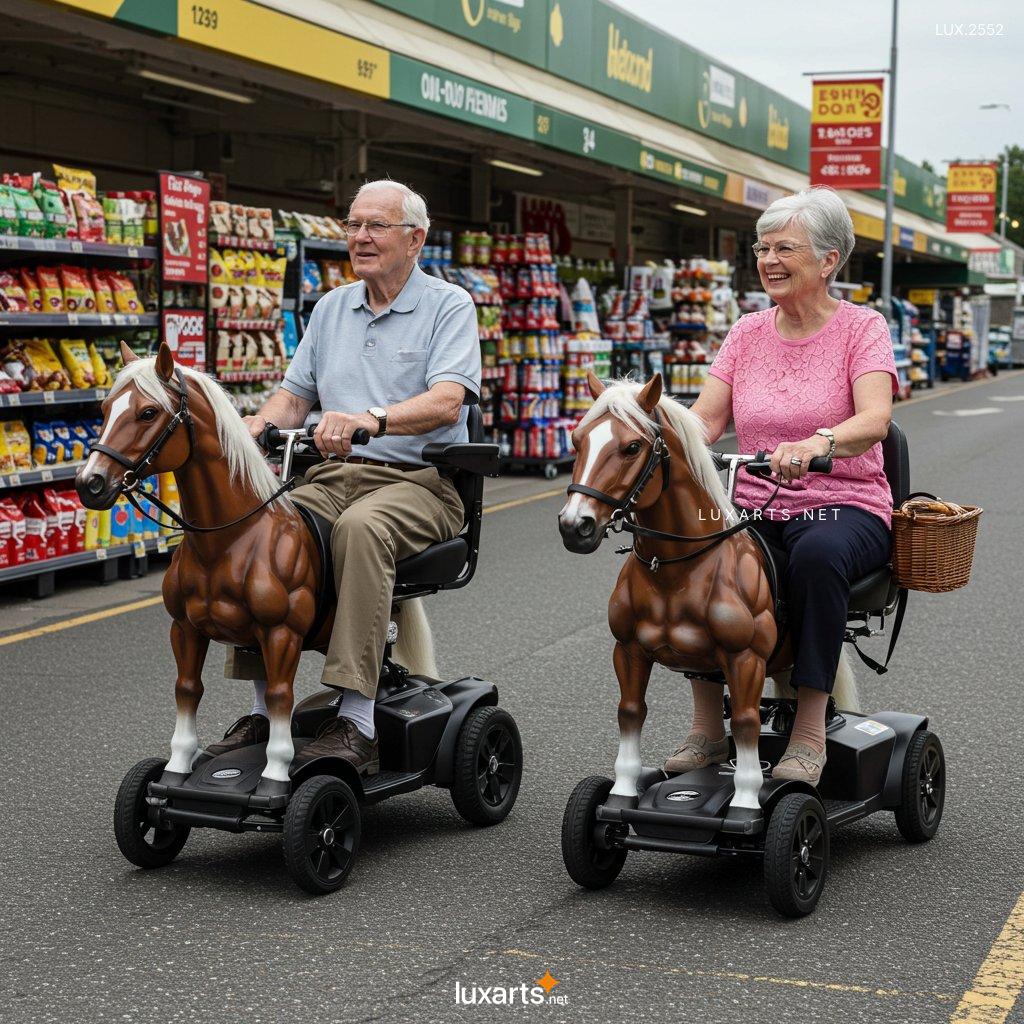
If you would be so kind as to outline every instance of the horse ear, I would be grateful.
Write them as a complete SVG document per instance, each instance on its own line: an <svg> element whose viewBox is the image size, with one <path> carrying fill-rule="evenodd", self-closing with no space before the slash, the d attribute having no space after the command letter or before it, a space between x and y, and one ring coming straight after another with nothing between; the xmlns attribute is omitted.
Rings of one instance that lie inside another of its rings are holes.
<svg viewBox="0 0 1024 1024"><path fill-rule="evenodd" d="M650 415L661 400L663 389L663 382L661 372L655 374L639 393L637 396L637 401L646 413Z"/></svg>
<svg viewBox="0 0 1024 1024"><path fill-rule="evenodd" d="M131 362L135 361L139 358L123 339L120 343L120 350L123 363L126 365Z"/></svg>
<svg viewBox="0 0 1024 1024"><path fill-rule="evenodd" d="M165 342L162 342L159 348L155 364L158 375L166 382L170 381L174 374L174 365L173 356L169 347Z"/></svg>
<svg viewBox="0 0 1024 1024"><path fill-rule="evenodd" d="M597 376L592 371L588 371L587 376L587 384L592 398L596 400L605 390L605 386Z"/></svg>

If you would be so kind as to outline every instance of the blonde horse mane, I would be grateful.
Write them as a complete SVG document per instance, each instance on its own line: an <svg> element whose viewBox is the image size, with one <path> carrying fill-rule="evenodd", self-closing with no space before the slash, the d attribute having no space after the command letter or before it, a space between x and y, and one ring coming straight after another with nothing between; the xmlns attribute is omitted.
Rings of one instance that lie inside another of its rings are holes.
<svg viewBox="0 0 1024 1024"><path fill-rule="evenodd" d="M721 511L724 523L733 522L735 515L709 450L705 425L699 417L669 396L663 396L657 407L665 423L677 436L685 453L691 476L705 491L713 503ZM653 438L655 424L636 399L644 385L627 379L610 382L581 421L582 426L607 413L613 416L648 438Z"/></svg>
<svg viewBox="0 0 1024 1024"><path fill-rule="evenodd" d="M230 480L249 486L261 501L267 501L279 487L281 482L270 469L263 453L252 438L223 388L205 374L188 367L179 367L188 380L195 383L212 408L216 419L218 438L227 463ZM129 385L134 384L147 396L171 414L177 410L177 403L168 392L168 386L157 373L155 357L137 359L126 364L118 374L109 394L114 395Z"/></svg>

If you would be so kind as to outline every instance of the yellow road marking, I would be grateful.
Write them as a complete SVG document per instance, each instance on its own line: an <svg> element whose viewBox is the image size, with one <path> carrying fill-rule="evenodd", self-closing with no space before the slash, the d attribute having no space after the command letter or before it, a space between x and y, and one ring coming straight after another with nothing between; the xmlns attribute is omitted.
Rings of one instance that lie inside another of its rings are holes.
<svg viewBox="0 0 1024 1024"><path fill-rule="evenodd" d="M709 978L833 992L868 995L880 998L905 998L917 1000L928 999L940 1002L951 1002L955 997L945 993L930 991L909 991L849 983L815 981L807 979L789 978L734 971L689 968L642 963L617 963L591 958L538 953L512 948L501 951L505 955L529 959L539 959L555 964L566 962L605 968L628 970L632 972L644 971L698 978Z"/></svg>
<svg viewBox="0 0 1024 1024"><path fill-rule="evenodd" d="M82 615L59 623L55 623L0 637L0 647L17 642L65 630L129 612L163 603L163 596L156 596Z"/></svg>
<svg viewBox="0 0 1024 1024"><path fill-rule="evenodd" d="M531 503L540 500L556 496L565 494L565 488L558 488L517 499L515 499L503 502L487 507L483 510L483 514L486 514Z"/></svg>
<svg viewBox="0 0 1024 1024"><path fill-rule="evenodd" d="M1024 894L1022 894L1010 914L1003 928L974 979L972 987L964 993L950 1019L951 1024L1003 1024L1013 1008L1024 987Z"/></svg>

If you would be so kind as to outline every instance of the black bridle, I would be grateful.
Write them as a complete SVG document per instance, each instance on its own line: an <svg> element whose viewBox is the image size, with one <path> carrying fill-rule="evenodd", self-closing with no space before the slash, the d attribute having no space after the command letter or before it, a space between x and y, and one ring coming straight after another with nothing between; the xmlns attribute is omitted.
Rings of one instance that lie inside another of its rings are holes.
<svg viewBox="0 0 1024 1024"><path fill-rule="evenodd" d="M662 468L662 495L669 485L670 453L663 434L660 416L656 407L652 413L654 436L646 462L636 480L624 496L620 498L584 485L573 483L568 486L567 493L580 493L596 499L612 508L612 517L605 532L630 532L635 539L630 547L617 549L617 553L630 553L653 572L662 565L685 562L699 557L712 549L729 537L751 526L752 519L747 519L723 530L711 534L691 536L669 533L642 526L635 519L635 505L660 464ZM638 537L667 542L692 543L708 542L699 550L667 559L644 558L637 549ZM774 500L781 486L781 480L765 503L754 515L764 512Z"/></svg>
<svg viewBox="0 0 1024 1024"><path fill-rule="evenodd" d="M174 370L178 386L177 391L179 404L177 412L170 418L159 436L138 459L133 460L117 450L98 442L91 445L90 452L100 452L127 468L118 489L118 496L123 495L142 516L159 525L166 525L145 511L139 502L137 495L143 480L149 475L151 466L179 427L184 424L188 430L189 452L185 461L191 459L196 445L195 426L188 405L188 393L185 375L177 365ZM228 523L212 527L202 527L189 524L155 495L150 493L145 494L146 499L163 512L176 526L186 532L211 533L232 527L254 515L294 487L294 480L290 479L277 490L272 496L250 511Z"/></svg>

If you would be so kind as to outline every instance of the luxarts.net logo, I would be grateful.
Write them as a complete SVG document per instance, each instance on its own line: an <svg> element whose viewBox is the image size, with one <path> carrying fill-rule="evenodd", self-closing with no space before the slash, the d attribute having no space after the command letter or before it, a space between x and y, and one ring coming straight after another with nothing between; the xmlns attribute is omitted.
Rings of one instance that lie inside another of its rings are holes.
<svg viewBox="0 0 1024 1024"><path fill-rule="evenodd" d="M455 987L455 1002L460 1005L544 1005L549 1004L568 1005L568 995L552 991L561 983L548 971L531 985L524 983L510 986L498 985L490 986L464 985L456 980Z"/></svg>

